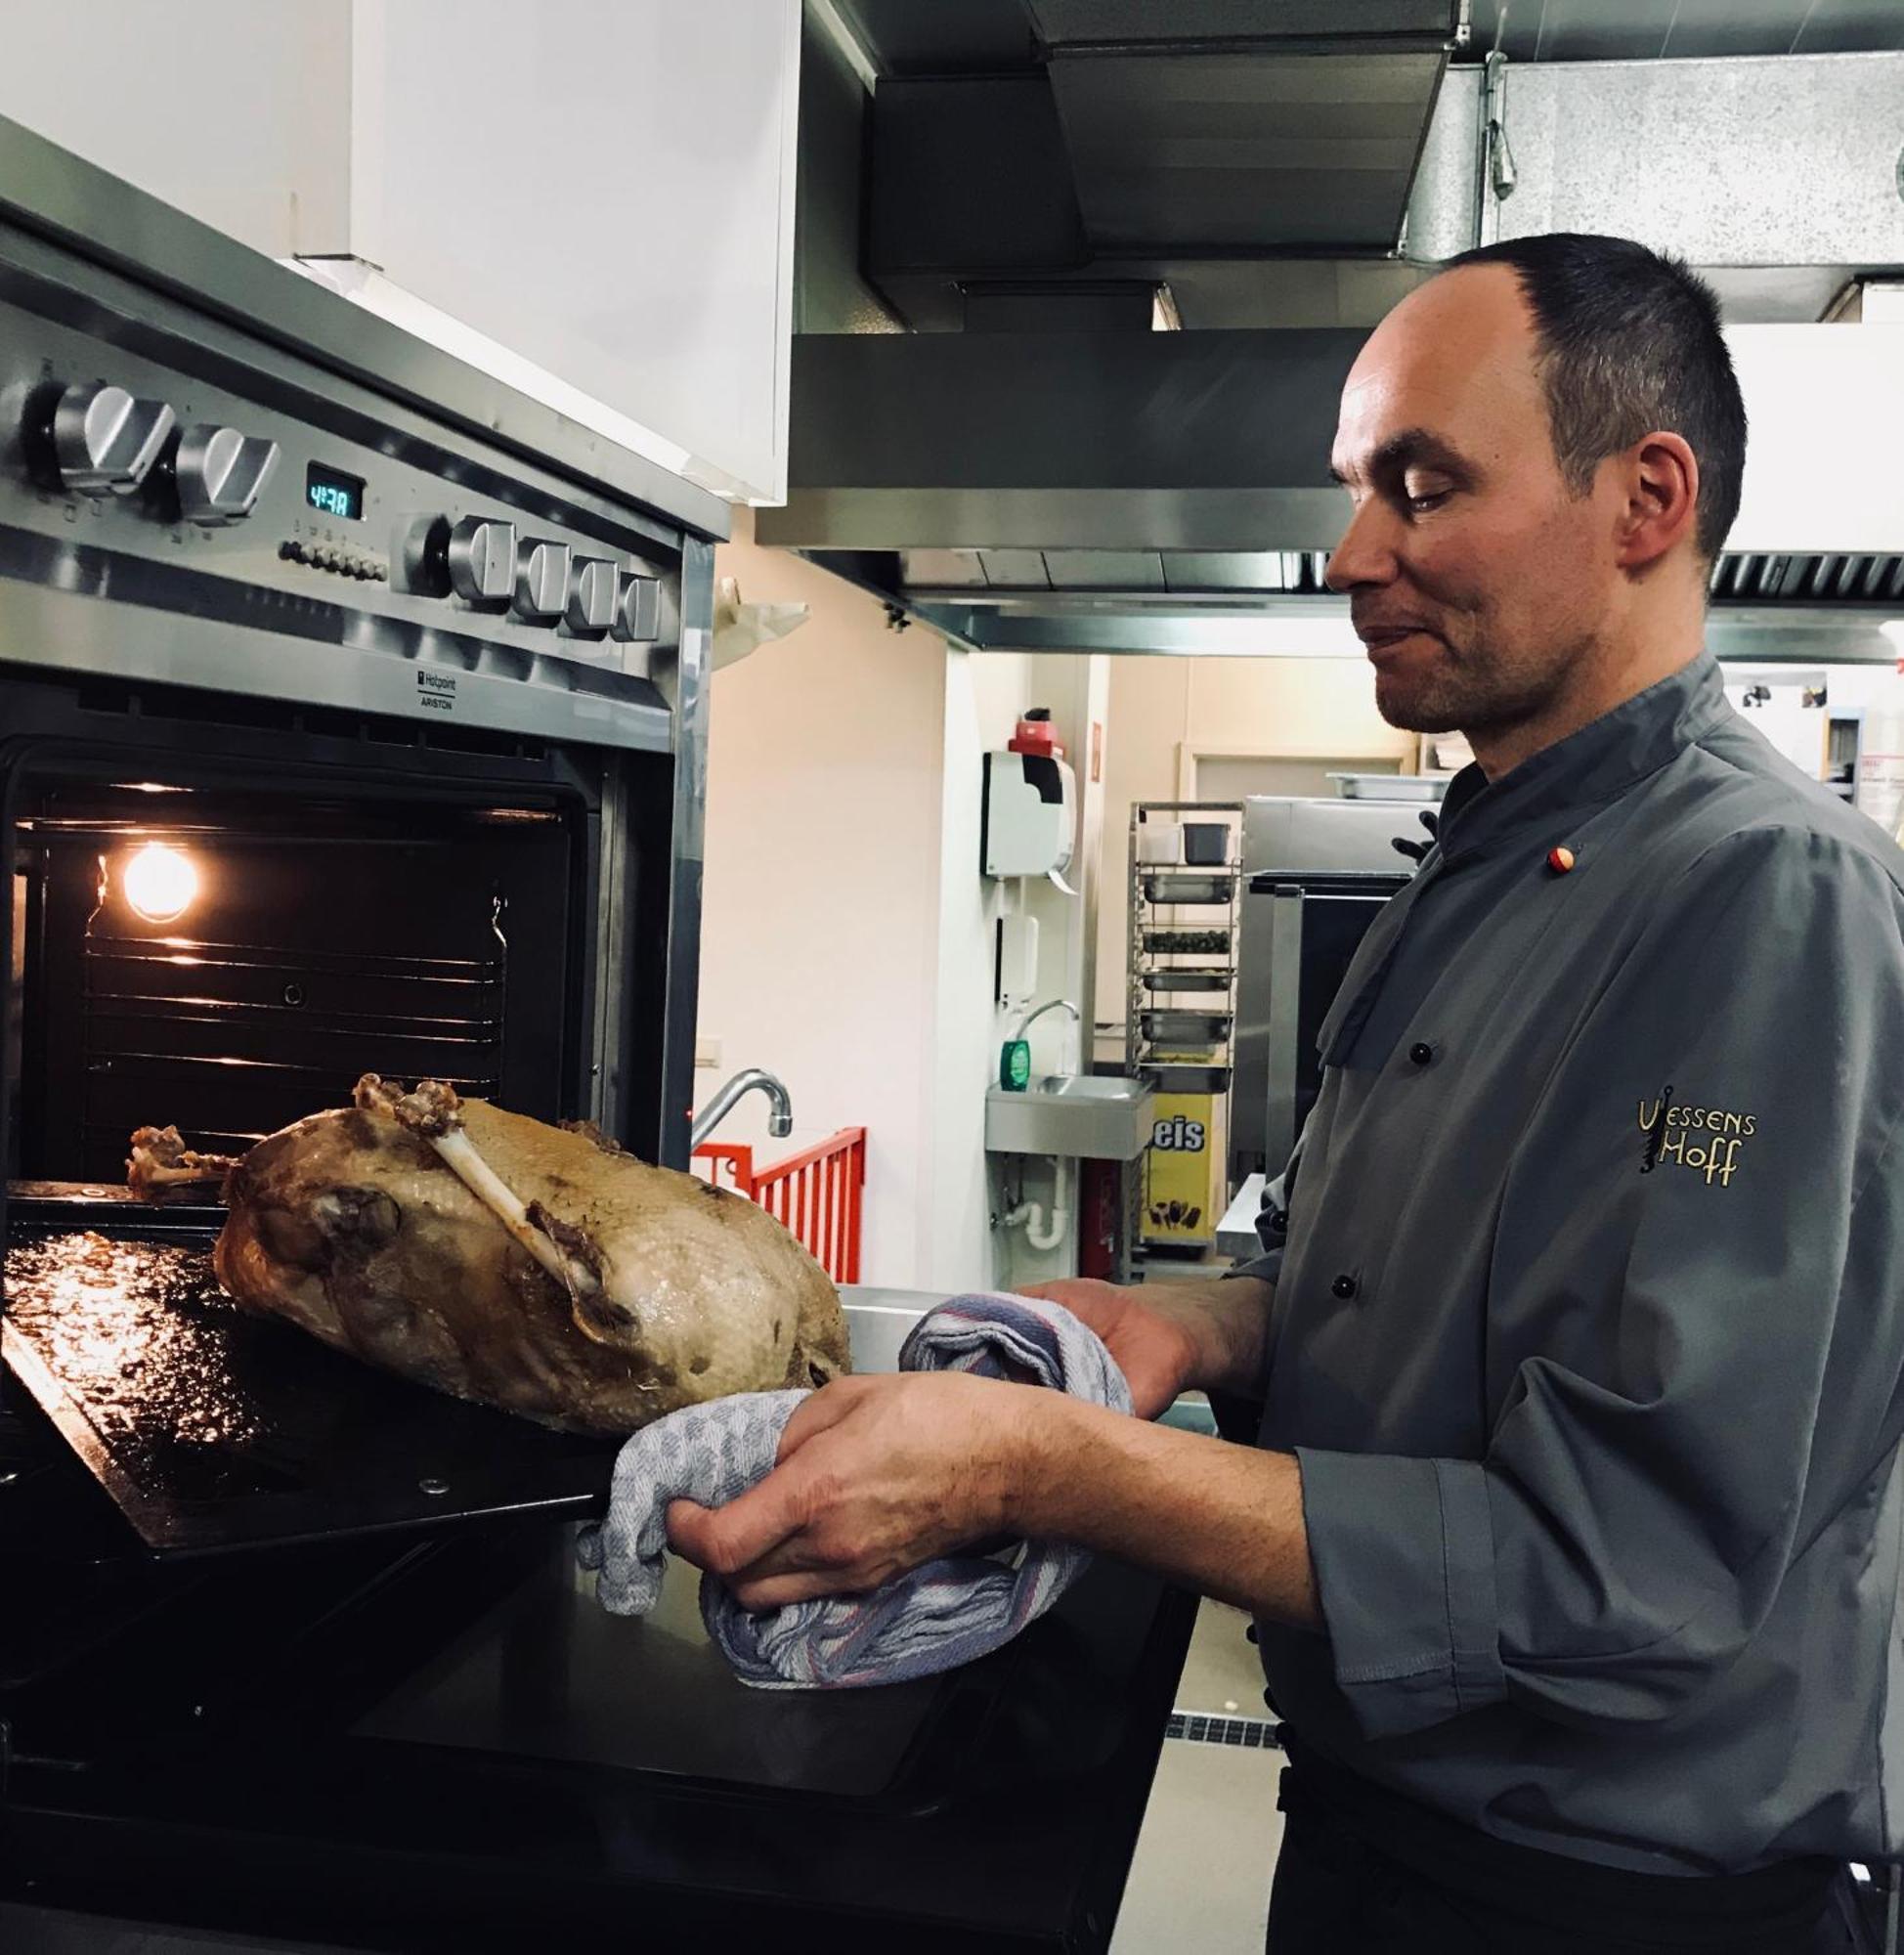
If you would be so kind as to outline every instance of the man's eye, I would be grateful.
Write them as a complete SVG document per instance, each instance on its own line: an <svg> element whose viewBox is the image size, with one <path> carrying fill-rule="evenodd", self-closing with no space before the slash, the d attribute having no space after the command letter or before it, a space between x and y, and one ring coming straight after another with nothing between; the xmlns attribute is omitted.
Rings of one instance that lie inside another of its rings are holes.
<svg viewBox="0 0 1904 1955"><path fill-rule="evenodd" d="M1443 488L1442 490L1409 493L1406 500L1411 512L1419 514L1433 510L1448 499L1451 491Z"/></svg>

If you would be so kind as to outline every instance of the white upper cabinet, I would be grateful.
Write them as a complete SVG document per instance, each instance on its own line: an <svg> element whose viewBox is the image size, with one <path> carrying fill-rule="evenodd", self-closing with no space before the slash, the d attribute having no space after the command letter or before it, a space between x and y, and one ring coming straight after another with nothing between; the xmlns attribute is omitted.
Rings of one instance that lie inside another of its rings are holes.
<svg viewBox="0 0 1904 1955"><path fill-rule="evenodd" d="M276 258L295 258L350 295L717 494L758 503L784 500L800 27L799 0L194 0L190 7L151 7L132 0L0 0L0 111Z"/></svg>

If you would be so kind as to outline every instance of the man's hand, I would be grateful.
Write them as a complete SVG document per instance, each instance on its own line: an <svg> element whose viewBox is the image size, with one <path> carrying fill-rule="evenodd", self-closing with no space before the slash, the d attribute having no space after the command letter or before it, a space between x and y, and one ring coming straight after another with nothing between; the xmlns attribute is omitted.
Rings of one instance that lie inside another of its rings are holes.
<svg viewBox="0 0 1904 1955"><path fill-rule="evenodd" d="M1125 1373L1139 1417L1156 1418L1185 1389L1217 1387L1248 1393L1260 1389L1273 1286L1257 1279L1200 1280L1175 1284L1147 1284L1127 1288L1093 1279L1067 1279L1024 1287L1021 1293L1061 1304L1098 1333Z"/></svg>
<svg viewBox="0 0 1904 1955"><path fill-rule="evenodd" d="M1058 1303L1072 1313L1102 1339L1124 1373L1132 1393L1134 1412L1141 1418L1154 1418L1169 1407L1190 1382L1196 1368L1197 1342L1187 1323L1156 1303L1162 1292L1121 1287L1104 1281L1079 1278L1022 1286L1021 1294Z"/></svg>
<svg viewBox="0 0 1904 1955"><path fill-rule="evenodd" d="M820 1596L866 1591L936 1556L1000 1536L1061 1541L1125 1556L1257 1613L1314 1628L1320 1622L1303 1517L1299 1468L1295 1458L1143 1422L1054 1391L950 1371L843 1377L802 1404L787 1424L774 1470L752 1490L717 1510L679 1500L669 1506L669 1535L674 1551L721 1578L743 1608L760 1611Z"/></svg>
<svg viewBox="0 0 1904 1955"><path fill-rule="evenodd" d="M1019 1491L1045 1457L1044 1437L1073 1402L1060 1393L950 1371L852 1376L829 1384L797 1409L784 1430L773 1473L718 1510L675 1500L667 1513L670 1542L678 1554L721 1578L744 1608L757 1612L819 1596L867 1591L930 1559L989 1537L1015 1532Z"/></svg>

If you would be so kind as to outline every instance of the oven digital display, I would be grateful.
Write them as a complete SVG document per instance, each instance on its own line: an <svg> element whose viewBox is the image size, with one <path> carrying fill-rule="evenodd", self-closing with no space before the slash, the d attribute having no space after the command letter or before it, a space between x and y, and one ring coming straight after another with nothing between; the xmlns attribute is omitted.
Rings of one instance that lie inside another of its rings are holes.
<svg viewBox="0 0 1904 1955"><path fill-rule="evenodd" d="M313 461L307 465L306 490L307 504L325 515L360 521L364 513L365 481Z"/></svg>

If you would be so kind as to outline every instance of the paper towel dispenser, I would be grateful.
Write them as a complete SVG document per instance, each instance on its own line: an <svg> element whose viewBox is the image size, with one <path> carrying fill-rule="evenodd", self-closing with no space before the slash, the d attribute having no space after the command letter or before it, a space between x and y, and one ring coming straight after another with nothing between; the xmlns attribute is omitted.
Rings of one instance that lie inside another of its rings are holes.
<svg viewBox="0 0 1904 1955"><path fill-rule="evenodd" d="M984 874L996 878L1060 875L1072 861L1075 842L1075 776L1069 764L1053 756L1001 751L984 754L984 782L981 808L981 866Z"/></svg>

